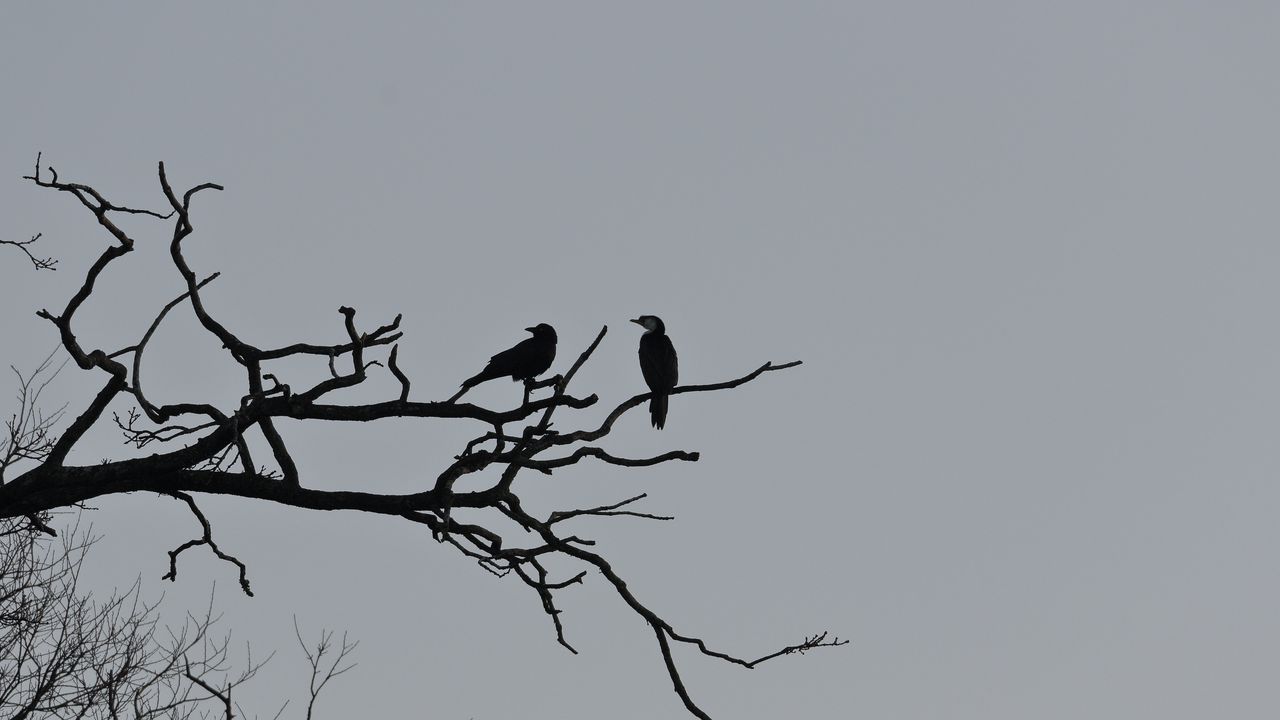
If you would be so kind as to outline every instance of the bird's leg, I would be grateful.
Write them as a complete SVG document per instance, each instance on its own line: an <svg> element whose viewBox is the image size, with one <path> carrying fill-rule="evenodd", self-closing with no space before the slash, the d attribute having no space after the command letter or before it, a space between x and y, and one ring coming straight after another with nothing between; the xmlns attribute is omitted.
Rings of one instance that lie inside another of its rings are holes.
<svg viewBox="0 0 1280 720"><path fill-rule="evenodd" d="M433 532L433 538L442 544L448 540L452 505L452 493L451 489L445 493L443 509L435 511L437 515L441 520L440 530L438 534Z"/></svg>
<svg viewBox="0 0 1280 720"><path fill-rule="evenodd" d="M525 387L525 393L524 402L527 404L530 400L531 392L536 389L547 387L557 388L563 380L562 376L558 374L540 381L531 378L524 381Z"/></svg>
<svg viewBox="0 0 1280 720"><path fill-rule="evenodd" d="M558 374L543 380L535 380L531 379L525 382L532 389L537 389L545 387L556 387L562 382L563 377Z"/></svg>

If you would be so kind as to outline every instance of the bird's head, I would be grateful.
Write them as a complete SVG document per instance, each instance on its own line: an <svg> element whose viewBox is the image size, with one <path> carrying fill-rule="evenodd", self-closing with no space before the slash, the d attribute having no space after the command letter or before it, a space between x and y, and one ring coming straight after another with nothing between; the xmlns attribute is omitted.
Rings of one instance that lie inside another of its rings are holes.
<svg viewBox="0 0 1280 720"><path fill-rule="evenodd" d="M656 332L661 333L665 332L665 327L663 321L656 316L650 315L642 315L630 321L637 324L645 328L646 332Z"/></svg>
<svg viewBox="0 0 1280 720"><path fill-rule="evenodd" d="M548 339L555 341L557 336L553 327L545 323L541 323L532 327L526 328L526 331L532 333L535 337Z"/></svg>

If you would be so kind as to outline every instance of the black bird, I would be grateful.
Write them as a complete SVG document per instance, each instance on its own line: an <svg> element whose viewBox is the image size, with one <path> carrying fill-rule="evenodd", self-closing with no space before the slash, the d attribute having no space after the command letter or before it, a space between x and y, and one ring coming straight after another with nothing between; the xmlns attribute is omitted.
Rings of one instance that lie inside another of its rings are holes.
<svg viewBox="0 0 1280 720"><path fill-rule="evenodd" d="M494 355L483 370L463 382L459 391L447 402L454 402L472 387L486 381L508 376L517 381L529 381L549 369L555 359L557 336L553 327L545 323L525 329L534 336L520 342L511 348Z"/></svg>
<svg viewBox="0 0 1280 720"><path fill-rule="evenodd" d="M640 339L638 355L643 376L653 395L650 402L650 412L652 424L655 428L661 429L665 426L668 404L668 393L676 386L678 377L678 361L676 352L671 341L665 332L665 326L660 318L650 315L644 315L630 321L643 326L646 331Z"/></svg>

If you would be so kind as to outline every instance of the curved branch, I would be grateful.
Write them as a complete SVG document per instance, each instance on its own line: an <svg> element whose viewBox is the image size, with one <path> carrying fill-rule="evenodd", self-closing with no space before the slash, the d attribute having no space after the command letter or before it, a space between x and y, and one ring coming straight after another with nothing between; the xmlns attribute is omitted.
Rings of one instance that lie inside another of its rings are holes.
<svg viewBox="0 0 1280 720"><path fill-rule="evenodd" d="M142 387L140 371L142 355L149 341L167 314L190 295L190 289L164 306L133 350L133 390L143 409L154 422L161 423L168 419L166 415L160 412L145 398ZM220 276L217 272L195 285L198 290Z"/></svg>
<svg viewBox="0 0 1280 720"><path fill-rule="evenodd" d="M397 364L398 350L398 345L393 346L388 358L388 367L391 373L395 376L402 386L401 394L398 401L403 404L407 402L410 389L410 380L400 369ZM399 316L396 317L398 322Z"/></svg>
<svg viewBox="0 0 1280 720"><path fill-rule="evenodd" d="M652 393L643 393L632 397L617 406L597 429L589 431L581 431L555 436L553 440L554 444L570 444L582 441L594 441L606 435L613 429L613 425L628 411L640 405L652 397ZM669 395L699 392L705 392L735 388L751 381L767 372L784 370L801 365L802 361L798 360L776 365L769 361L750 373L732 380L711 384L678 386L670 391Z"/></svg>
<svg viewBox="0 0 1280 720"><path fill-rule="evenodd" d="M597 447L581 447L568 456L546 460L527 459L523 458L515 460L515 464L534 469L545 471L574 464L587 457L593 457L610 464L628 467L646 467L673 460L696 462L700 456L698 452L670 451L661 455L649 458L635 459L616 457Z"/></svg>
<svg viewBox="0 0 1280 720"><path fill-rule="evenodd" d="M211 526L207 518L200 510L191 496L182 492L175 491L168 494L185 502L202 527L202 537L185 543L169 552L170 564L170 570L161 578L176 582L177 568L177 558L182 552L192 547L206 544L214 554L221 559L237 566L239 570L239 582L246 596L253 596L247 576L247 569L244 563L238 559L222 551L213 539Z"/></svg>
<svg viewBox="0 0 1280 720"><path fill-rule="evenodd" d="M190 221L189 212L190 199L197 192L205 189L224 190L222 186L212 183L206 183L189 190L179 202L168 181L164 163L159 162L158 173L163 192L177 216L170 246L171 259L188 286L193 309L202 326L218 338L235 359L243 363L256 354L257 349L245 343L211 316L203 304L195 276L182 253L181 243L194 229Z"/></svg>

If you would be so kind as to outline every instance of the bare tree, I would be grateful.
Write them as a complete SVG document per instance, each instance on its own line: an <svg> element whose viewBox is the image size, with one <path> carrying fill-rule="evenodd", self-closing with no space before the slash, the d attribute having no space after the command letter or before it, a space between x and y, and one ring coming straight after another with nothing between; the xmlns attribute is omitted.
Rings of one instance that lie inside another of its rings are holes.
<svg viewBox="0 0 1280 720"><path fill-rule="evenodd" d="M102 374L104 385L29 469L0 486L0 517L25 518L108 494L151 491L179 499L200 523L201 536L171 551L168 579L176 579L180 554L203 545L238 568L242 589L251 595L247 566L221 548L193 496L203 493L230 495L317 510L344 509L384 515L425 526L437 541L446 543L498 576L513 575L532 589L552 623L558 642L571 651L556 603L556 592L583 580L590 569L600 573L626 605L650 625L676 693L693 716L707 718L684 687L672 650L673 644L688 645L704 654L749 668L779 656L844 643L824 632L751 660L714 649L701 639L680 631L642 601L591 540L568 529L576 517L621 515L659 520L670 518L635 509L644 493L604 506L563 510L541 517L524 509L516 480L523 469L545 474L587 460L628 467L645 467L673 461L697 461L699 453L677 450L646 458L617 457L598 445L624 414L650 399L647 392L620 401L599 424L566 431L551 425L557 411L588 408L600 401L596 395L570 395L569 384L606 336L606 326L563 373L527 387L549 391L536 400L527 392L520 406L500 411L468 403L410 400L411 380L397 362L400 316L367 332L358 328L355 308L340 306L342 338L324 345L305 342L265 343L247 340L211 314L201 294L218 273L200 279L183 254L183 241L195 231L191 204L196 195L223 187L204 182L179 194L170 184L163 162L158 167L159 184L169 208L164 212L119 206L88 185L64 181L37 156L34 174L25 177L39 187L70 195L94 216L110 239L61 313L38 311L57 329L62 346L80 369ZM315 490L302 484L302 473L276 423L280 419L323 422L368 422L394 419L437 418L477 422L486 429L441 468L428 490L407 494ZM109 267L136 248L134 239L115 222L122 215L151 217L172 224L169 254L185 291L160 310L142 337L113 349L84 347L74 331L75 317ZM212 334L245 374L245 391L235 408L197 402L164 403L145 394L141 366L147 345L170 309L188 301L201 328ZM78 466L66 463L72 449L116 400L131 400L139 409L115 421L137 447L182 441L184 446L130 459ZM373 402L337 403L332 398L365 382L374 367L384 368L400 382L399 397ZM715 383L677 386L670 395L727 391L801 362L767 363L738 377ZM283 379L271 371L283 359L315 358L317 371L312 377ZM494 480L479 491L454 490L459 479L493 469ZM270 467L254 460L263 443L271 457ZM561 576L553 572L553 562L573 567Z"/></svg>
<svg viewBox="0 0 1280 720"><path fill-rule="evenodd" d="M97 538L80 526L80 513L60 536L53 528L49 513L43 512L20 518L0 519L0 715L11 718L148 718L243 717L247 714L232 700L235 689L254 677L270 657L256 663L247 644L245 665L236 671L231 661L230 634L216 636L212 601L202 616L189 614L177 629L159 625L158 602L144 602L139 582L102 600L80 587L80 577L87 555ZM7 468L25 461L44 462L54 442L52 431L62 410L46 415L38 409L41 395L61 369L49 355L32 373L18 376L17 410L6 422L7 433L0 440L0 483ZM322 687L353 666L347 661L356 644L343 639L334 663L322 668L320 660L333 651L332 633L323 631L312 650L297 632L298 641L313 669L306 714L309 719Z"/></svg>
<svg viewBox="0 0 1280 720"><path fill-rule="evenodd" d="M230 634L215 635L217 620L210 605L202 615L189 614L178 629L160 625L157 604L143 601L138 583L101 601L80 587L80 576L87 555L95 540L90 531L80 527L78 518L56 541L24 520L0 520L0 715L11 719L130 718L134 720L247 717L247 713L232 699L236 690L255 676L271 657L256 662L247 644L243 666L235 668ZM313 669L306 718L327 681L351 668L350 663L340 667L356 645L344 641L334 664L321 665L318 660L332 651L332 633L323 633L313 651L298 632L298 639Z"/></svg>

